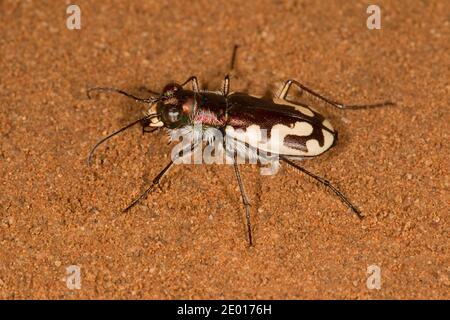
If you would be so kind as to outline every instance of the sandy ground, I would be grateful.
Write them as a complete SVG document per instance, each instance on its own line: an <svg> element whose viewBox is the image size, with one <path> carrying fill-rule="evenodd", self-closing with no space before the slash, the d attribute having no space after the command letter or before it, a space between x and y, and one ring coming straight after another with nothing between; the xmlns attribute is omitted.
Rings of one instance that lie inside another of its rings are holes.
<svg viewBox="0 0 450 320"><path fill-rule="evenodd" d="M449 1L381 1L382 30L367 30L367 2L340 1L192 1L165 2L155 1L80 1L82 30L66 29L66 1L0 1L0 95L1 173L0 196L0 298L302 298L372 299L377 298L450 298L449 205L449 51ZM225 165L188 165L175 167L151 196L125 215L119 211L143 190L169 159L171 148L164 133L142 135L139 127L129 130L99 149L92 167L86 165L87 152L99 138L140 116L146 107L116 94L101 94L88 101L85 88L96 85L115 86L143 95L141 85L159 91L168 80L182 81L196 74L204 87L218 88L227 69L233 44L241 44L232 89L261 94L292 77L329 96L352 104L393 100L398 106L380 109L343 112L318 104L340 133L337 148L302 165L332 181L359 206L367 217L360 222L331 192L291 168L283 167L275 177L263 177L256 166L243 165L243 176L252 206L255 246L247 246L244 213L232 168ZM81 268L81 290L70 290L66 284L67 268L73 264ZM367 270L372 264L381 267L381 290L367 288Z"/></svg>

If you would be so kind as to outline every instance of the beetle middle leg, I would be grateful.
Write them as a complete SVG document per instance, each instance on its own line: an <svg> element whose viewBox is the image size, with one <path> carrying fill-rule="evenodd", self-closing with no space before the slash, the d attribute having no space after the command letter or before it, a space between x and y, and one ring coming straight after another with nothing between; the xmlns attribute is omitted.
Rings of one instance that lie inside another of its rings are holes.
<svg viewBox="0 0 450 320"><path fill-rule="evenodd" d="M227 74L224 79L223 84L222 93L224 97L227 97L229 93L230 81L230 76Z"/></svg>
<svg viewBox="0 0 450 320"><path fill-rule="evenodd" d="M286 81L278 97L279 99L286 100L287 95L292 85L294 85L303 90L322 101L323 101L332 106L339 109L362 109L394 105L394 102L386 101L381 103L362 105L349 105L338 102L330 99L318 93L307 87L301 83L295 80L290 79Z"/></svg>
<svg viewBox="0 0 450 320"><path fill-rule="evenodd" d="M239 166L236 155L235 154L233 164L236 177L240 190L242 200L245 208L247 228L249 240L249 245L251 246L253 245L252 238L252 230L250 216L250 204L247 196L245 190L241 176Z"/></svg>
<svg viewBox="0 0 450 320"><path fill-rule="evenodd" d="M148 126L143 126L142 129L142 134L148 133L152 133L158 130L160 128L155 128Z"/></svg>
<svg viewBox="0 0 450 320"><path fill-rule="evenodd" d="M237 50L239 47L236 43L233 48L232 55L231 57L229 71L226 75L224 79L223 85L222 92L225 97L228 96L229 92L230 82L230 76L233 72L235 68L236 60Z"/></svg>
<svg viewBox="0 0 450 320"><path fill-rule="evenodd" d="M192 88L194 92L198 93L200 92L199 87L198 80L196 76L190 76L186 81L181 84L182 87L184 87L187 83L192 82Z"/></svg>

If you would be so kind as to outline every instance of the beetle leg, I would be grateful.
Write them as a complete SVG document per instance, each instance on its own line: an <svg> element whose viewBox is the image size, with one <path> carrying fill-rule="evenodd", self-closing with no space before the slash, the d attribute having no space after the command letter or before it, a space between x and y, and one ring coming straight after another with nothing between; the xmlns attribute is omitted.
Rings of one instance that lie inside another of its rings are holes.
<svg viewBox="0 0 450 320"><path fill-rule="evenodd" d="M224 79L223 84L222 93L224 97L227 97L229 93L230 81L230 76L227 74Z"/></svg>
<svg viewBox="0 0 450 320"><path fill-rule="evenodd" d="M137 198L130 203L123 211L124 212L128 211L130 209L135 206L138 202L145 198L152 191L153 191L156 186L159 186L159 182L160 180L165 174L173 164L173 161L170 161L162 171L153 179L152 184L149 188L148 188Z"/></svg>
<svg viewBox="0 0 450 320"><path fill-rule="evenodd" d="M152 192L157 185L159 188L159 183L161 179L167 172L174 163L174 160L171 160L153 180L151 186L146 189L139 197L134 200L124 209L123 210L124 213L133 207L143 199L148 196L148 194ZM189 147L191 152L200 144L196 143L195 143L190 146ZM186 149L180 151L183 154L185 154Z"/></svg>
<svg viewBox="0 0 450 320"><path fill-rule="evenodd" d="M223 88L222 92L225 97L229 94L230 80L230 74L232 74L234 70L236 58L237 50L239 46L236 43L233 48L233 50L231 58L229 71L227 75L225 77L223 84Z"/></svg>
<svg viewBox="0 0 450 320"><path fill-rule="evenodd" d="M155 128L147 126L143 126L142 129L142 134L148 133L152 133L159 129L160 128Z"/></svg>
<svg viewBox="0 0 450 320"><path fill-rule="evenodd" d="M354 205L353 205L347 197L335 187L327 180L321 177L316 175L302 167L293 162L287 158L283 156L280 156L281 161L282 160L291 166L297 169L318 181L324 185L329 188L350 208L351 208L354 213L361 219L364 217L361 213L361 211Z"/></svg>
<svg viewBox="0 0 450 320"><path fill-rule="evenodd" d="M233 48L233 50L230 63L230 73L234 70L236 58L237 50L239 47L239 45L235 44Z"/></svg>
<svg viewBox="0 0 450 320"><path fill-rule="evenodd" d="M234 161L234 169L237 180L239 186L242 199L245 208L246 216L247 228L249 240L249 245L251 246L253 245L252 238L252 230L250 216L250 204L247 197L243 183L241 178L239 166L237 162L236 156L235 154Z"/></svg>
<svg viewBox="0 0 450 320"><path fill-rule="evenodd" d="M330 105L339 109L362 109L394 105L395 103L387 101L380 103L364 105L349 105L345 104L329 99L307 87L301 83L295 80L290 79L286 81L279 95L279 99L286 100L287 95L290 88L292 84L303 90L307 92L313 96L325 102Z"/></svg>
<svg viewBox="0 0 450 320"><path fill-rule="evenodd" d="M198 81L196 76L191 76L183 83L181 85L183 88L188 82L192 82L192 88L194 92L198 93L199 91L199 86Z"/></svg>

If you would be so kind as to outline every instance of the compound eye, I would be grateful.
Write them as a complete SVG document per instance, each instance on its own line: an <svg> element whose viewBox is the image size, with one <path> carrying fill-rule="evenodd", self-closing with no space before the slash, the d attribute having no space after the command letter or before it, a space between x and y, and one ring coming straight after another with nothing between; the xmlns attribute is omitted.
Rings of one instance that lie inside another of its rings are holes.
<svg viewBox="0 0 450 320"><path fill-rule="evenodd" d="M176 92L182 89L182 88L179 84L175 83L170 83L166 85L163 90L163 95L167 97L170 96L171 96Z"/></svg>
<svg viewBox="0 0 450 320"><path fill-rule="evenodd" d="M175 106L169 106L171 107L166 107L164 114L164 118L167 122L174 123L180 121L182 113L182 111L179 107Z"/></svg>

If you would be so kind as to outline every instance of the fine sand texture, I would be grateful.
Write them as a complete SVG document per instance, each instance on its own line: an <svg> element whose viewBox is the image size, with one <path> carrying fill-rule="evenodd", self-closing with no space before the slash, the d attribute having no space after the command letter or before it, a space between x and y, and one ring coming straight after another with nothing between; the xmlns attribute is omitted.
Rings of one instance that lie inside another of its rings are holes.
<svg viewBox="0 0 450 320"><path fill-rule="evenodd" d="M81 29L69 30L66 25L68 1L20 1L4 0L0 2L0 298L67 299L87 298L164 299L218 298L285 299L417 299L450 298L449 202L449 177L450 5L448 1L376 1L381 9L381 29L367 29L367 1L75 1L81 11ZM86 163L87 154L97 140L141 116L148 106L114 93L96 93L88 100L85 88L96 86L114 86L146 98L150 95L142 86L159 92L169 80L181 82L196 74L203 89L220 90L234 44L240 45L230 89L261 95L269 91L275 94L286 79L296 79L326 96L352 105L393 100L396 106L352 111L338 110L293 91L290 99L306 99L328 118L339 132L338 145L319 157L297 163L331 181L358 206L366 217L360 221L329 189L285 164L275 176L262 176L257 165L241 165L242 175L251 205L254 246L248 247L244 209L233 169L230 165L178 165L169 171L154 192L127 213L120 211L142 192L169 161L172 148L164 130L144 135L137 125L99 147L90 167Z"/></svg>

